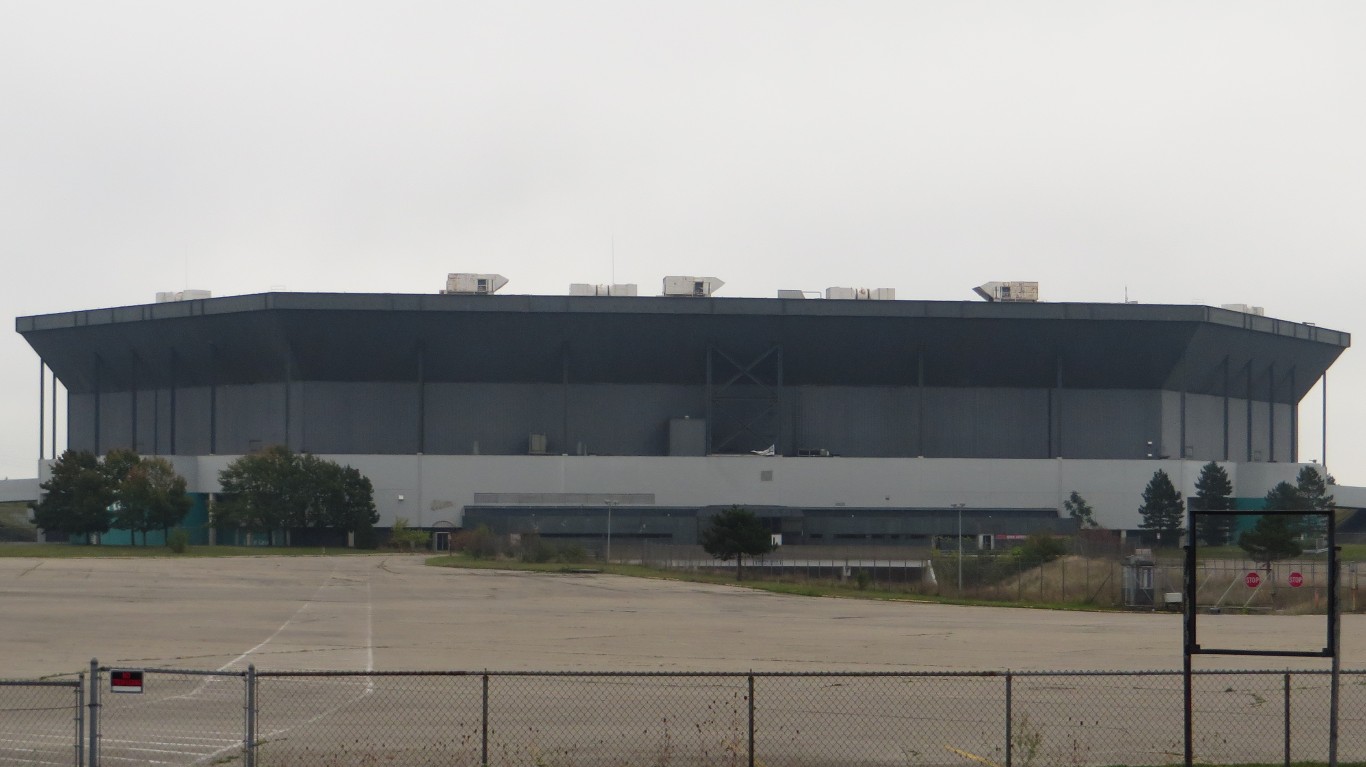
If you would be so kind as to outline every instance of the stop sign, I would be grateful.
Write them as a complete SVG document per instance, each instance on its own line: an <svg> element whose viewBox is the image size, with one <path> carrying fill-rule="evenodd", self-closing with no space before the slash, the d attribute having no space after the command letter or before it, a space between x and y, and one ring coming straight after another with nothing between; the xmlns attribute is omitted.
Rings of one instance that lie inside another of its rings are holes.
<svg viewBox="0 0 1366 767"><path fill-rule="evenodd" d="M1261 582L1260 575L1254 571L1252 572L1248 572L1245 576L1244 581L1247 587L1251 588L1255 588L1259 586Z"/></svg>
<svg viewBox="0 0 1366 767"><path fill-rule="evenodd" d="M1298 588L1302 586L1304 581L1303 576L1300 572L1291 572L1288 579L1289 586Z"/></svg>

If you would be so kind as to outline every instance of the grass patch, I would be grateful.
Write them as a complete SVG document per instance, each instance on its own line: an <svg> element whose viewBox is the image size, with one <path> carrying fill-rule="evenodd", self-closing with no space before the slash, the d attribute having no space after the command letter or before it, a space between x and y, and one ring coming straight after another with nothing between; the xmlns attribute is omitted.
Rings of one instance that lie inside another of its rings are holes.
<svg viewBox="0 0 1366 767"><path fill-rule="evenodd" d="M337 548L312 547L218 546L197 545L189 547L184 553L178 554L161 545L145 546L77 545L62 543L20 544L0 544L0 557L24 557L61 559L78 558L153 558L157 557L200 558L258 556L383 555L392 555L396 552Z"/></svg>
<svg viewBox="0 0 1366 767"><path fill-rule="evenodd" d="M814 581L769 580L756 577L737 582L731 574L660 569L637 565L598 563L591 564L533 563L504 559L480 559L460 554L427 558L426 564L437 567L565 574L582 573L586 566L597 572L631 577L732 586L786 595L845 598L885 601L917 602L956 605L1053 609L1076 611L1111 611L1113 607L1075 603L966 599L909 593L901 590L887 590L870 587L861 589L851 580L848 584Z"/></svg>

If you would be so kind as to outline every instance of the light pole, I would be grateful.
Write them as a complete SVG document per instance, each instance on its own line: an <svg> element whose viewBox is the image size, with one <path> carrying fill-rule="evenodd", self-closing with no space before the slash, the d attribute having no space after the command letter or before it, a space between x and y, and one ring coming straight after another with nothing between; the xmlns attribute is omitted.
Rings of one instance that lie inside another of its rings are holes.
<svg viewBox="0 0 1366 767"><path fill-rule="evenodd" d="M607 510L606 540L605 553L605 560L610 563L611 559L611 540L612 518L612 509L618 502L614 500L604 500Z"/></svg>
<svg viewBox="0 0 1366 767"><path fill-rule="evenodd" d="M956 510L957 518L957 564L958 596L961 597L963 589L963 555L962 532L962 511L965 503L955 503L950 505Z"/></svg>

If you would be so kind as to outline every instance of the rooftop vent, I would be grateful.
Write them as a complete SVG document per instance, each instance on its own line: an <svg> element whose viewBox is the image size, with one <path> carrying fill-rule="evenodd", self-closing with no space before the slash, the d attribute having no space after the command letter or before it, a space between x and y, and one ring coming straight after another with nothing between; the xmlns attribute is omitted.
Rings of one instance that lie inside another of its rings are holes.
<svg viewBox="0 0 1366 767"><path fill-rule="evenodd" d="M878 288L874 289L864 288L836 287L828 287L825 292L825 298L832 300L895 300L895 288Z"/></svg>
<svg viewBox="0 0 1366 767"><path fill-rule="evenodd" d="M663 295L668 296L678 296L709 297L723 286L724 282L714 277L672 276L666 276L663 281Z"/></svg>
<svg viewBox="0 0 1366 767"><path fill-rule="evenodd" d="M570 296L634 296L638 294L636 284L591 284L575 283L570 285Z"/></svg>
<svg viewBox="0 0 1366 767"><path fill-rule="evenodd" d="M1019 281L1001 282L992 281L972 289L980 296L988 302L1035 302L1039 301L1038 282Z"/></svg>
<svg viewBox="0 0 1366 767"><path fill-rule="evenodd" d="M501 275L493 274L452 273L447 276L446 289L440 292L444 294L467 294L485 295L494 293L507 284L508 279Z"/></svg>
<svg viewBox="0 0 1366 767"><path fill-rule="evenodd" d="M819 291L810 291L795 289L779 289L776 296L780 299L804 299L809 297L820 298L821 295Z"/></svg>
<svg viewBox="0 0 1366 767"><path fill-rule="evenodd" d="M1245 304L1222 304L1221 308L1227 310L1248 314L1259 316L1265 316L1265 311L1264 307L1258 306L1252 306Z"/></svg>
<svg viewBox="0 0 1366 767"><path fill-rule="evenodd" d="M203 290L195 290L187 289L187 290L168 292L156 292L155 297L156 303L165 303L196 300L207 299L212 297L211 291Z"/></svg>

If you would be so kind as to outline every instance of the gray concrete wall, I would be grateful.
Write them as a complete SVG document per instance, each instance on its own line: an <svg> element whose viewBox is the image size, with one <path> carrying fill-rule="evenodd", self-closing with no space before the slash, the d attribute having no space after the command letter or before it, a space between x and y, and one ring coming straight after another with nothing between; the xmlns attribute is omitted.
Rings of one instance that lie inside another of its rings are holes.
<svg viewBox="0 0 1366 767"><path fill-rule="evenodd" d="M550 504L557 495L608 499L652 493L657 506L695 507L732 504L807 507L894 508L949 508L957 502L976 509L1011 508L1058 508L1074 489L1095 506L1099 523L1110 528L1137 529L1142 491L1157 469L1164 469L1186 496L1192 495L1201 461L1091 460L1040 459L1036 460L758 457L454 456L337 455L324 457L356 467L372 479L383 526L402 515L415 525L460 524L462 507L475 503L475 493L540 493ZM1239 496L1261 497L1278 481L1293 481L1301 464L1252 464L1224 463ZM193 491L216 492L217 474L234 456L187 458L198 466L184 471Z"/></svg>
<svg viewBox="0 0 1366 767"><path fill-rule="evenodd" d="M39 492L39 480L36 478L9 479L0 479L0 502L28 502L37 500Z"/></svg>

